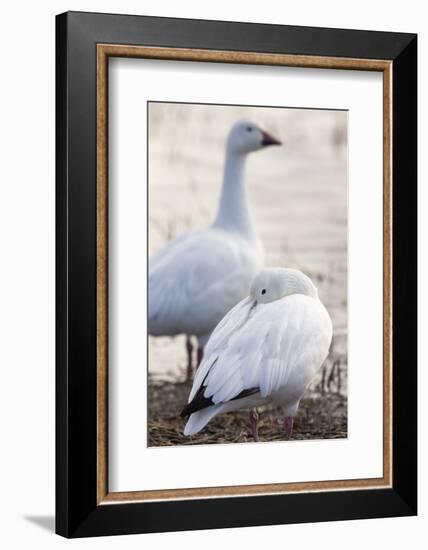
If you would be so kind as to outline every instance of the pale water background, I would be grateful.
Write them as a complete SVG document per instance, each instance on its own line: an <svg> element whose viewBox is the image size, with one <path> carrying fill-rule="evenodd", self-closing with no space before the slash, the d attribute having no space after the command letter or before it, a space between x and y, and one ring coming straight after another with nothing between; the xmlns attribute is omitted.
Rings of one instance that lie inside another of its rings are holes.
<svg viewBox="0 0 428 550"><path fill-rule="evenodd" d="M256 227L265 249L266 266L282 266L300 269L313 279L335 325L332 351L324 371L326 389L346 395L347 383L347 115L345 111L150 103L149 108L149 255L161 248L165 243L187 229L208 226L215 216L222 180L225 142L229 129L237 120L245 118L255 122L281 140L283 145L249 154L247 165L247 186ZM183 380L185 371L186 355L183 336L172 338L149 338L149 374L152 379ZM322 371L311 386L311 391L320 390ZM334 363L336 372L330 372Z"/></svg>

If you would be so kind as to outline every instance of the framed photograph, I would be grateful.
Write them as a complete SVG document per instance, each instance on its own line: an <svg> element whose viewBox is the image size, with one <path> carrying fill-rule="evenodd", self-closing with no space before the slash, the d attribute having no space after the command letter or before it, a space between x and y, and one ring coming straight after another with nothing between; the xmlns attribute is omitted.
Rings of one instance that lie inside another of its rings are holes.
<svg viewBox="0 0 428 550"><path fill-rule="evenodd" d="M70 12L56 16L57 224L56 518L58 535L75 537L414 515L417 511L416 382L416 142L417 36L409 34Z"/></svg>

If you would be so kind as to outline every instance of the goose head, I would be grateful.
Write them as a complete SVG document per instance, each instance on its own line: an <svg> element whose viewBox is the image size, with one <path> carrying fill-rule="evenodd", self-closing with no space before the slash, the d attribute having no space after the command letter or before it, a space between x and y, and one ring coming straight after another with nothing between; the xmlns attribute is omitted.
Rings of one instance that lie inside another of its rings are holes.
<svg viewBox="0 0 428 550"><path fill-rule="evenodd" d="M250 295L253 300L257 303L267 303L272 302L293 294L301 294L317 298L318 294L317 290L310 278L298 270L286 268L268 268L262 270L255 278L251 286Z"/></svg>
<svg viewBox="0 0 428 550"><path fill-rule="evenodd" d="M242 120L234 124L234 125L230 131L227 142L227 148L229 152L236 154L246 154L250 152L260 150L271 145L281 145L280 141L262 129L251 121Z"/></svg>

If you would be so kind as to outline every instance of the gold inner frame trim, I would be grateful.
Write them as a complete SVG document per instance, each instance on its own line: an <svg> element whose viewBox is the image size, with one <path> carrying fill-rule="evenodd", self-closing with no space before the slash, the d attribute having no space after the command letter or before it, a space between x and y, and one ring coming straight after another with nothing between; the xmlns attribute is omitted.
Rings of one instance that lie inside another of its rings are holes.
<svg viewBox="0 0 428 550"><path fill-rule="evenodd" d="M392 75L393 65L392 61L329 57L175 48L98 44L97 53L97 337L97 503L102 506L111 503L229 497L286 493L384 488L392 486L392 269ZM108 61L109 57L119 57L227 63L352 70L374 71L383 72L383 476L379 478L264 484L234 486L119 492L109 492L108 485Z"/></svg>

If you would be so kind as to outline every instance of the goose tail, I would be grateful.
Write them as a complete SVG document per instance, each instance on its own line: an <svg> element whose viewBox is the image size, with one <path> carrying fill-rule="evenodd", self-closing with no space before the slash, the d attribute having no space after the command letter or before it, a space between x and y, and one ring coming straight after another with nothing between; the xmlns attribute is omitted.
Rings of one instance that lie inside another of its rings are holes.
<svg viewBox="0 0 428 550"><path fill-rule="evenodd" d="M191 414L185 426L184 431L184 435L187 436L193 435L197 433L204 428L211 419L216 415L220 413L223 408L223 404L218 404L200 410Z"/></svg>

